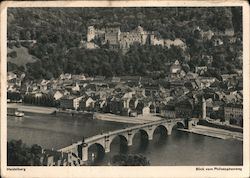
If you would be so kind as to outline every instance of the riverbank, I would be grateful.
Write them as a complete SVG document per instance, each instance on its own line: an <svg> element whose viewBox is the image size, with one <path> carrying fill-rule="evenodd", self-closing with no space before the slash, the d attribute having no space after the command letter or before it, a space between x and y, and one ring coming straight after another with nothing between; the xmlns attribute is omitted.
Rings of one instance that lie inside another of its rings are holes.
<svg viewBox="0 0 250 178"><path fill-rule="evenodd" d="M146 123L155 121L162 120L162 118L152 115L148 116L142 116L132 117L126 116L122 116L111 114L95 113L94 118L95 119L107 121L119 122L124 123L140 124L144 124Z"/></svg>
<svg viewBox="0 0 250 178"><path fill-rule="evenodd" d="M8 103L7 106L7 108L14 108L18 110L18 111L27 112L34 113L47 114L51 114L53 113L58 109L51 107L35 106L22 104L14 103Z"/></svg>
<svg viewBox="0 0 250 178"><path fill-rule="evenodd" d="M179 130L196 134L201 135L217 138L226 140L229 139L235 139L241 141L243 141L243 134L238 132L234 132L222 129L219 129L211 127L199 125L196 126L189 130L187 129L179 129Z"/></svg>
<svg viewBox="0 0 250 178"><path fill-rule="evenodd" d="M221 129L228 130L234 132L239 132L243 133L243 128L239 126L228 124L230 123L225 123L224 121L224 123L212 120L205 119L207 120L201 120L199 123L199 125L203 125L204 126L216 128Z"/></svg>

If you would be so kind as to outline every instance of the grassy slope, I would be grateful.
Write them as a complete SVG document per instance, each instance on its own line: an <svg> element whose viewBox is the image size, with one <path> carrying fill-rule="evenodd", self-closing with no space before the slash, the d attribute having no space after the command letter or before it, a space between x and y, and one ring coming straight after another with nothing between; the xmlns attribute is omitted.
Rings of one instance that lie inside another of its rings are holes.
<svg viewBox="0 0 250 178"><path fill-rule="evenodd" d="M8 53L13 52L11 51L16 51L17 55L18 56L14 58L10 57L7 58L7 61L15 64L18 66L23 66L25 67L27 63L33 63L37 61L38 60L40 60L34 56L29 54L28 51L29 50L25 47L21 46L20 48L14 47L12 49L10 48L7 49Z"/></svg>

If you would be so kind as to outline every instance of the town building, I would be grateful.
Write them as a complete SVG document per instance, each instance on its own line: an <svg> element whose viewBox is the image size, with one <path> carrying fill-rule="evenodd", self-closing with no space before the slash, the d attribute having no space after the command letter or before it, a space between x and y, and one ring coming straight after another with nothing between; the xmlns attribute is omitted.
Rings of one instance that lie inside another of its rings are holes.
<svg viewBox="0 0 250 178"><path fill-rule="evenodd" d="M58 77L62 80L64 80L69 79L67 80L71 79L71 74L67 73L66 74L62 74Z"/></svg>
<svg viewBox="0 0 250 178"><path fill-rule="evenodd" d="M195 73L200 74L198 75L204 74L207 70L207 66L199 66L195 67Z"/></svg>
<svg viewBox="0 0 250 178"><path fill-rule="evenodd" d="M59 91L54 91L56 92L51 92L52 95L55 100L58 100L64 96L64 94L63 93Z"/></svg>
<svg viewBox="0 0 250 178"><path fill-rule="evenodd" d="M186 76L186 72L183 70L181 65L179 61L177 59L170 67L170 78L174 79L183 78Z"/></svg>
<svg viewBox="0 0 250 178"><path fill-rule="evenodd" d="M229 122L231 124L236 125L243 126L243 105L241 104L234 104L230 103L224 106L224 113L225 121Z"/></svg>
<svg viewBox="0 0 250 178"><path fill-rule="evenodd" d="M84 97L86 98L82 98L82 99L79 103L79 105L80 109L85 110L93 110L95 106L95 100L94 100L90 97Z"/></svg>
<svg viewBox="0 0 250 178"><path fill-rule="evenodd" d="M160 114L162 117L169 118L169 119L176 118L175 106L173 105L162 105L160 110Z"/></svg>
<svg viewBox="0 0 250 178"><path fill-rule="evenodd" d="M17 78L17 75L15 73L11 72L7 72L7 80L10 81Z"/></svg>
<svg viewBox="0 0 250 178"><path fill-rule="evenodd" d="M178 118L189 118L190 116L190 119L193 115L193 111L194 107L193 102L192 100L183 100L185 101L181 101L177 103L176 102L175 110L177 119Z"/></svg>
<svg viewBox="0 0 250 178"><path fill-rule="evenodd" d="M60 108L67 109L73 109L77 110L79 108L79 104L80 100L84 97L83 96L79 97L70 95L67 95L63 97L60 100Z"/></svg>

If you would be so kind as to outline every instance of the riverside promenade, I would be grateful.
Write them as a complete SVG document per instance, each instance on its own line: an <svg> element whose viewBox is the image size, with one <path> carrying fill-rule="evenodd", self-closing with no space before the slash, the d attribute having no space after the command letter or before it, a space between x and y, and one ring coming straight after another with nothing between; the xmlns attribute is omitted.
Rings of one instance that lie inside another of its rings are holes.
<svg viewBox="0 0 250 178"><path fill-rule="evenodd" d="M179 130L191 133L202 135L218 138L223 139L235 139L241 141L243 141L243 134L239 132L233 132L228 130L220 129L206 126L198 125L194 126L196 127L192 127L192 129L177 129Z"/></svg>
<svg viewBox="0 0 250 178"><path fill-rule="evenodd" d="M140 116L133 117L125 116L120 116L112 114L96 113L94 115L94 119L102 120L107 121L119 122L124 123L141 124L148 123L150 122L162 120L163 118L154 115Z"/></svg>

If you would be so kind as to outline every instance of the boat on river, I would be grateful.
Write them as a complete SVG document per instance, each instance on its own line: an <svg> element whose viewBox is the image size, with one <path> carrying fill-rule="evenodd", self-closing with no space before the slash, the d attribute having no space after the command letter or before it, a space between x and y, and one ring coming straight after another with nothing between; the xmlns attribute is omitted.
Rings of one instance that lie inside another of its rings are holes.
<svg viewBox="0 0 250 178"><path fill-rule="evenodd" d="M14 116L19 117L23 117L24 116L24 112L16 111L14 114Z"/></svg>

